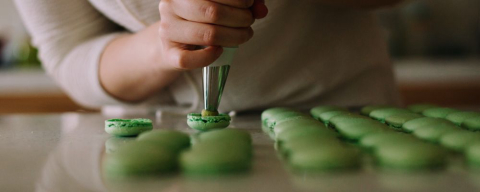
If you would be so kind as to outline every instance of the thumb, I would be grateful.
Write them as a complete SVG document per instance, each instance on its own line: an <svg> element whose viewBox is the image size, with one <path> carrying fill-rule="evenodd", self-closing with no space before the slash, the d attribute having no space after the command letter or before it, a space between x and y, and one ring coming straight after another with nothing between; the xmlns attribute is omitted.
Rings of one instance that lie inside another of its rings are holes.
<svg viewBox="0 0 480 192"><path fill-rule="evenodd" d="M251 8L253 15L255 19L261 19L267 16L268 12L268 9L265 4L265 0L255 0Z"/></svg>

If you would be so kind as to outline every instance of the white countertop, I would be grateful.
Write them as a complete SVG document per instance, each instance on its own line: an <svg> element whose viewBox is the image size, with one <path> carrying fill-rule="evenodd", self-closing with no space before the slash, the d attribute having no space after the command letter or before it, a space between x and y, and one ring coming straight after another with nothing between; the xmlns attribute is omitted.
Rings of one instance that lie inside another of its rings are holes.
<svg viewBox="0 0 480 192"><path fill-rule="evenodd" d="M254 161L252 171L245 175L210 178L193 179L177 174L168 176L126 180L121 182L114 182L102 177L101 160L105 150L105 143L110 137L104 130L104 120L108 118L98 114L67 113L54 115L16 115L0 116L0 191L66 191L70 192L83 191L201 191L209 192L222 191L250 192L255 191L269 192L292 191L367 191L372 192L383 191L480 191L480 173L469 173L457 159L452 159L450 165L447 170L433 172L401 173L386 172L375 168L366 154L364 166L360 170L336 173L325 173L317 175L301 174L294 174L287 170L274 151L273 142L261 132L259 115L254 115L233 118L231 127L248 130L252 136L254 144ZM171 115L165 113L157 119L153 116L155 129L174 129L190 133L195 132L186 125L185 116Z"/></svg>

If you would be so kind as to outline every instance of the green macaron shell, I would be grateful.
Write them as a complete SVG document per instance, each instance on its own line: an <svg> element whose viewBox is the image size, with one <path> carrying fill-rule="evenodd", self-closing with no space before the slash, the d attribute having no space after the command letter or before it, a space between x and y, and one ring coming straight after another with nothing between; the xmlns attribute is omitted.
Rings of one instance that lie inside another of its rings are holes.
<svg viewBox="0 0 480 192"><path fill-rule="evenodd" d="M153 129L153 125L151 120L149 119L110 119L105 121L105 131L108 133L112 135L119 136L135 136L143 132L148 131Z"/></svg>
<svg viewBox="0 0 480 192"><path fill-rule="evenodd" d="M407 134L396 132L378 132L366 136L361 139L360 141L360 145L365 148L370 149L374 149L385 144L388 144L393 142L401 144L420 141L420 140Z"/></svg>
<svg viewBox="0 0 480 192"><path fill-rule="evenodd" d="M465 149L465 157L467 162L471 167L480 168L480 142L475 142L471 144Z"/></svg>
<svg viewBox="0 0 480 192"><path fill-rule="evenodd" d="M114 178L120 178L134 176L138 176L169 173L175 170L177 166L177 153L171 151L169 148L153 144L151 142L135 141L136 142L131 142L124 145L115 152L106 156L103 162L104 173L109 177Z"/></svg>
<svg viewBox="0 0 480 192"><path fill-rule="evenodd" d="M424 127L416 129L412 134L419 138L427 141L434 142L434 143L439 142L440 138L445 134L459 130L461 130L459 128L452 124L431 124Z"/></svg>
<svg viewBox="0 0 480 192"><path fill-rule="evenodd" d="M410 111L405 109L397 108L384 108L382 109L378 109L370 112L369 117L370 117L383 123L385 123L385 118L389 117L389 116L401 114L408 113L413 113Z"/></svg>
<svg viewBox="0 0 480 192"><path fill-rule="evenodd" d="M358 150L354 148L340 145L319 145L319 146L292 151L291 155L288 157L288 161L291 166L295 171L308 172L319 172L341 170L356 168L360 167L360 162L361 156Z"/></svg>
<svg viewBox="0 0 480 192"><path fill-rule="evenodd" d="M238 140L243 141L250 144L252 143L252 140L250 134L246 131L241 130L237 129L226 129L222 130L218 130L202 133L198 136L199 141L202 142L218 142L220 143L234 140Z"/></svg>
<svg viewBox="0 0 480 192"><path fill-rule="evenodd" d="M338 137L338 133L334 131L331 129L326 128L322 128L315 126L309 126L307 127L302 127L294 129L289 129L282 132L277 135L276 136L276 140L280 142L286 142L297 139L301 139L307 136L311 135L315 135L319 137L327 137L334 138Z"/></svg>
<svg viewBox="0 0 480 192"><path fill-rule="evenodd" d="M192 113L187 115L187 124L193 129L195 129L201 131L206 131L227 128L230 123L231 117L227 114L220 114L217 116L203 116L199 113Z"/></svg>
<svg viewBox="0 0 480 192"><path fill-rule="evenodd" d="M182 153L180 159L180 164L182 171L188 175L219 175L249 171L251 164L251 160L252 148L244 142L236 142L229 142L225 143L213 142L200 142L199 144L195 145L189 150Z"/></svg>
<svg viewBox="0 0 480 192"><path fill-rule="evenodd" d="M105 143L105 150L107 154L110 154L115 152L124 145L130 142L135 141L135 138L133 137L110 137Z"/></svg>
<svg viewBox="0 0 480 192"><path fill-rule="evenodd" d="M450 132L445 134L441 136L440 141L439 141L441 145L445 147L458 152L462 152L469 144L478 141L480 141L480 133L473 133L469 131L465 130L457 130L459 131Z"/></svg>
<svg viewBox="0 0 480 192"><path fill-rule="evenodd" d="M415 104L407 106L407 109L415 113L421 114L424 110L432 108L436 108L438 107L437 105L429 104Z"/></svg>
<svg viewBox="0 0 480 192"><path fill-rule="evenodd" d="M335 106L319 106L312 108L310 111L311 116L315 118L316 119L320 119L319 116L323 113L333 111L348 111L344 108Z"/></svg>
<svg viewBox="0 0 480 192"><path fill-rule="evenodd" d="M391 108L394 106L388 105L370 105L366 106L363 106L365 107L361 108L360 114L365 116L369 116L370 113L375 110L380 109L387 108Z"/></svg>
<svg viewBox="0 0 480 192"><path fill-rule="evenodd" d="M412 113L400 113L402 114L393 115L386 118L385 119L385 123L390 126L394 128L401 129L404 123L413 119L422 118L423 116L418 114Z"/></svg>
<svg viewBox="0 0 480 192"><path fill-rule="evenodd" d="M280 113L288 111L293 111L292 109L281 107L276 107L274 108L270 108L266 110L263 111L261 115L262 124L268 127L267 124L268 119L277 114Z"/></svg>
<svg viewBox="0 0 480 192"><path fill-rule="evenodd" d="M380 123L373 120L369 120L371 121L365 121L356 123L352 123L340 124L336 126L336 128L343 137L349 140L353 140L355 141L359 140L368 135L373 133L382 132L392 131L394 130L387 128L389 127L385 125Z"/></svg>
<svg viewBox="0 0 480 192"><path fill-rule="evenodd" d="M436 107L438 108L433 108L427 109L422 112L423 115L427 117L442 118L446 118L446 116L452 113L456 112L460 112L459 110L451 108L446 108Z"/></svg>
<svg viewBox="0 0 480 192"><path fill-rule="evenodd" d="M218 138L219 139L205 139L203 140L199 139L199 142L193 145L192 145L191 149L194 150L203 150L207 149L218 150L228 150L228 148L233 149L234 149L238 152L246 155L250 158L253 154L253 146L251 142L240 137L236 137L236 139L228 139L230 140Z"/></svg>
<svg viewBox="0 0 480 192"><path fill-rule="evenodd" d="M326 126L329 126L330 120L332 118L339 115L344 115L351 114L347 111L327 111L329 112L325 112L319 115L318 119L323 122Z"/></svg>
<svg viewBox="0 0 480 192"><path fill-rule="evenodd" d="M377 147L374 153L375 159L381 166L391 168L407 170L427 169L432 168L437 168L446 165L447 153L440 147L435 145L422 142L417 142L405 143L401 144L393 142L394 143L385 144Z"/></svg>
<svg viewBox="0 0 480 192"><path fill-rule="evenodd" d="M332 137L323 137L315 135L310 135L302 138L294 139L282 142L277 142L277 146L279 150L283 155L288 156L291 152L304 149L311 148L316 148L319 146L325 146L340 145L342 144L339 139Z"/></svg>
<svg viewBox="0 0 480 192"><path fill-rule="evenodd" d="M290 129L294 129L302 127L311 127L326 128L323 123L320 122L310 117L299 117L297 118L292 118L282 121L278 122L273 129L273 130L276 136L277 135L286 130Z"/></svg>
<svg viewBox="0 0 480 192"><path fill-rule="evenodd" d="M272 129L278 122L283 121L294 118L306 117L310 117L309 116L300 112L296 111L284 111L271 116L271 117L266 120L266 126Z"/></svg>
<svg viewBox="0 0 480 192"><path fill-rule="evenodd" d="M351 123L357 123L367 121L373 121L373 120L367 117L361 115L353 114L341 114L331 118L329 121L329 125L331 128L335 128L338 124Z"/></svg>
<svg viewBox="0 0 480 192"><path fill-rule="evenodd" d="M480 118L480 113L476 112L467 112L463 111L461 112L457 112L451 113L444 118L452 122L453 123L458 126L461 126L462 122L467 119L471 118L476 117Z"/></svg>
<svg viewBox="0 0 480 192"><path fill-rule="evenodd" d="M402 125L402 129L406 132L412 132L419 128L431 125L432 124L449 124L454 125L451 122L444 119L435 118L429 117L421 117L423 118L419 118L411 120L406 122Z"/></svg>
<svg viewBox="0 0 480 192"><path fill-rule="evenodd" d="M474 117L466 119L462 122L461 126L469 130L474 131L480 131L480 117Z"/></svg>
<svg viewBox="0 0 480 192"><path fill-rule="evenodd" d="M169 148L174 151L180 151L189 147L191 142L190 143L190 139L189 135L182 132L171 130L153 130L155 131L151 131L140 134L137 139L139 141L143 141L155 143L162 146L165 146Z"/></svg>

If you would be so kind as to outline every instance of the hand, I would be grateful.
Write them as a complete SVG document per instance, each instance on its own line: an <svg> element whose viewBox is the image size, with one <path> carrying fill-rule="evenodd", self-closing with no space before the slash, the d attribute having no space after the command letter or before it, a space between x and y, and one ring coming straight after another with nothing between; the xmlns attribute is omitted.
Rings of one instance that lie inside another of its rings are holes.
<svg viewBox="0 0 480 192"><path fill-rule="evenodd" d="M204 67L215 61L222 54L222 46L236 46L249 40L253 34L251 26L254 20L265 17L268 11L263 0L161 0L159 7L161 20L138 32L119 37L111 41L105 49L100 60L99 75L100 82L105 91L119 100L128 101L140 101L151 96L172 83L182 73L180 71ZM199 50L200 46L205 48Z"/></svg>
<svg viewBox="0 0 480 192"><path fill-rule="evenodd" d="M221 55L223 46L237 46L251 39L253 35L253 31L251 27L255 20L265 17L268 11L263 0L162 0L159 5L160 17L161 18L159 30L160 44L157 51L159 61L156 62L165 70L186 70L204 67L212 63Z"/></svg>

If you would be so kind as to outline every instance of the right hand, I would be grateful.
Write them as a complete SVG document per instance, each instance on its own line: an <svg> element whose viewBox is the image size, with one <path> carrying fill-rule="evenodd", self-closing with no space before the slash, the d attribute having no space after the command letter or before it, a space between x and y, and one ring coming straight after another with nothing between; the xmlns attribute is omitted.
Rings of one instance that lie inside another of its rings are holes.
<svg viewBox="0 0 480 192"><path fill-rule="evenodd" d="M199 68L206 66L212 63L221 55L223 51L222 47L237 46L251 39L253 35L253 31L251 27L255 20L265 17L268 11L263 0L161 0L159 5L160 17L161 18L159 30L160 42L157 51L159 63L160 67L167 70L187 70ZM198 49L200 45L205 48Z"/></svg>

